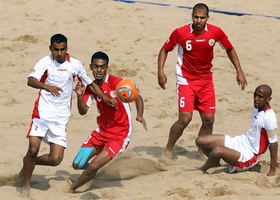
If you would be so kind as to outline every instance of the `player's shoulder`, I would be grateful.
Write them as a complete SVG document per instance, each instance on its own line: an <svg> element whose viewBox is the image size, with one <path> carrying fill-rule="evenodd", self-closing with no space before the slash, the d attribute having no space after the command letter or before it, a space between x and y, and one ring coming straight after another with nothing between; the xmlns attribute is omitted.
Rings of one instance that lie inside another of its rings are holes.
<svg viewBox="0 0 280 200"><path fill-rule="evenodd" d="M179 27L178 27L174 30L180 31L184 31L192 29L191 28L191 24L187 24L183 25Z"/></svg>
<svg viewBox="0 0 280 200"><path fill-rule="evenodd" d="M80 66L81 62L81 61L76 58L69 55L68 61L71 63L75 65L75 64L79 64Z"/></svg>
<svg viewBox="0 0 280 200"><path fill-rule="evenodd" d="M118 81L122 80L122 78L117 76L115 76L111 74L107 74L108 78L108 82L112 82L110 81L116 82L120 82Z"/></svg>
<svg viewBox="0 0 280 200"><path fill-rule="evenodd" d="M268 108L264 110L264 113L268 115L276 115L275 111L270 107L268 107Z"/></svg>
<svg viewBox="0 0 280 200"><path fill-rule="evenodd" d="M219 31L222 30L219 26L207 23L207 29L210 30L214 30L215 32L215 30Z"/></svg>
<svg viewBox="0 0 280 200"><path fill-rule="evenodd" d="M123 79L120 77L109 74L107 74L106 81L105 81L108 86L112 89L115 89L117 84Z"/></svg>
<svg viewBox="0 0 280 200"><path fill-rule="evenodd" d="M42 64L47 64L53 62L52 54L48 54L50 55L45 56L38 61L37 63Z"/></svg>

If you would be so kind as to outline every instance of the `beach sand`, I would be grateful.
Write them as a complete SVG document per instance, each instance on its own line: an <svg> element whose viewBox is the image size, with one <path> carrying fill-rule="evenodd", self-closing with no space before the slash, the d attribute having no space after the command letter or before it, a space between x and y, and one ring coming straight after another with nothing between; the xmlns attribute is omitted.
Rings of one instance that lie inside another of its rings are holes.
<svg viewBox="0 0 280 200"><path fill-rule="evenodd" d="M134 133L132 141L124 153L100 170L95 179L77 190L76 194L69 194L65 192L71 181L76 179L82 173L71 168L71 163L82 143L96 126L97 111L94 104L86 116L80 116L76 107L76 96L73 94L73 108L68 127L68 145L62 163L57 167L36 166L32 178L30 200L67 199L146 199L189 199L193 200L218 199L247 199L280 199L280 170L277 168L277 176L267 177L270 159L268 151L261 158L260 166L253 171L233 174L228 173L227 166L223 162L221 167L210 169L207 175L196 169L205 162L196 159L197 148L194 142L201 124L198 113L194 112L193 120L178 141L174 150L175 160L164 164L158 161L167 141L170 126L176 121L178 116L175 89L175 69L177 50L170 52L164 69L168 77L167 90L162 90L157 83L157 55L163 44L175 28L191 22L191 10L180 6L193 6L198 2L177 0L154 0L140 1L133 3L106 0L90 1L75 0L69 1L1 0L0 5L1 33L0 40L1 44L0 53L1 59L0 72L3 77L0 80L0 107L1 111L0 120L1 131L0 138L1 151L0 158L0 199L22 199L15 185L15 179L22 166L22 159L27 152L28 141L25 137L31 120L31 114L38 91L27 86L27 77L37 61L49 53L49 39L55 32L67 35L70 55L82 61L90 76L89 65L91 55L98 50L106 52L110 58L110 73L125 78L132 78L139 85L141 94L145 102L145 117L148 127L148 132L135 120L136 114L134 103L130 103L133 113ZM273 16L279 16L280 0L257 1L249 0L245 1L239 0L228 2L204 1L211 9L209 22L221 27L226 33L236 49L248 82L246 89L242 92L236 81L236 72L222 48L216 44L213 70L216 95L217 109L214 127L214 133L238 135L246 132L250 125L254 89L261 84L269 84L273 90L271 105L279 118L280 108L279 80L280 46L280 20ZM42 142L40 154L47 153L50 148ZM246 13L238 17L236 12ZM218 10L226 12L214 12ZM230 16L227 12L233 12Z"/></svg>

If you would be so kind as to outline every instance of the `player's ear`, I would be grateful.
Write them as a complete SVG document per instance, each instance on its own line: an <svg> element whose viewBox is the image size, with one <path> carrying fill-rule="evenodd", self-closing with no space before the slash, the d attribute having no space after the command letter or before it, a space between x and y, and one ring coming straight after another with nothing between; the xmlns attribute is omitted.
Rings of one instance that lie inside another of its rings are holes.
<svg viewBox="0 0 280 200"><path fill-rule="evenodd" d="M268 104L271 100L272 98L272 97L268 97L266 101L267 101Z"/></svg>

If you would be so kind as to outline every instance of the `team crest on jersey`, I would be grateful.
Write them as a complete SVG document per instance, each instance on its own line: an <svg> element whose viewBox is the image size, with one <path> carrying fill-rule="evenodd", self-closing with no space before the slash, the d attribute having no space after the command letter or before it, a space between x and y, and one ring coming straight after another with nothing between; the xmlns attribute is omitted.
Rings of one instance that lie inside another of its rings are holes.
<svg viewBox="0 0 280 200"><path fill-rule="evenodd" d="M215 40L214 39L210 39L208 42L208 43L210 46L214 46L215 42Z"/></svg>
<svg viewBox="0 0 280 200"><path fill-rule="evenodd" d="M113 98L117 97L116 96L116 94L115 90L113 90L110 92L110 96Z"/></svg>

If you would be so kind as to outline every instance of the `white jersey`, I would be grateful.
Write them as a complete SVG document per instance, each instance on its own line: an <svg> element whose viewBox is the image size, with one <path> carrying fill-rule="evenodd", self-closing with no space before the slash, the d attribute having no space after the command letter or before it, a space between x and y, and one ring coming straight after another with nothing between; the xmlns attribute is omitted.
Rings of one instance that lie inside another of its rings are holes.
<svg viewBox="0 0 280 200"><path fill-rule="evenodd" d="M248 142L248 147L254 154L259 155L264 153L267 149L270 143L274 143L277 142L277 135L273 137L268 137L267 132L273 130L277 130L277 118L275 112L270 108L272 107L269 107L264 110L259 112L258 111L257 109L254 109L251 120L251 127L247 132L246 134L242 135L243 139Z"/></svg>
<svg viewBox="0 0 280 200"><path fill-rule="evenodd" d="M251 123L251 128L245 134L238 136L233 136L225 135L225 146L236 151L240 152L240 157L235 165L229 165L230 172L238 171L242 171L250 168L256 165L258 162L261 154L265 153L265 152L271 143L274 143L278 141L277 135L269 137L267 133L268 131L277 130L277 118L275 112L269 107L264 110L259 112L258 113L258 109L254 109L252 114Z"/></svg>
<svg viewBox="0 0 280 200"><path fill-rule="evenodd" d="M38 118L43 119L49 121L56 121L57 123L66 125L68 122L71 110L71 103L73 88L74 81L74 77L78 76L84 83L88 85L92 83L92 79L86 75L86 71L81 62L77 59L70 57L67 53L67 58L65 62L61 64L54 60L51 54L38 61L32 71L29 75L29 77L33 77L46 84L52 86L56 86L62 89L59 96L55 97L49 92L45 90L40 90L38 98L35 103L32 118Z"/></svg>

